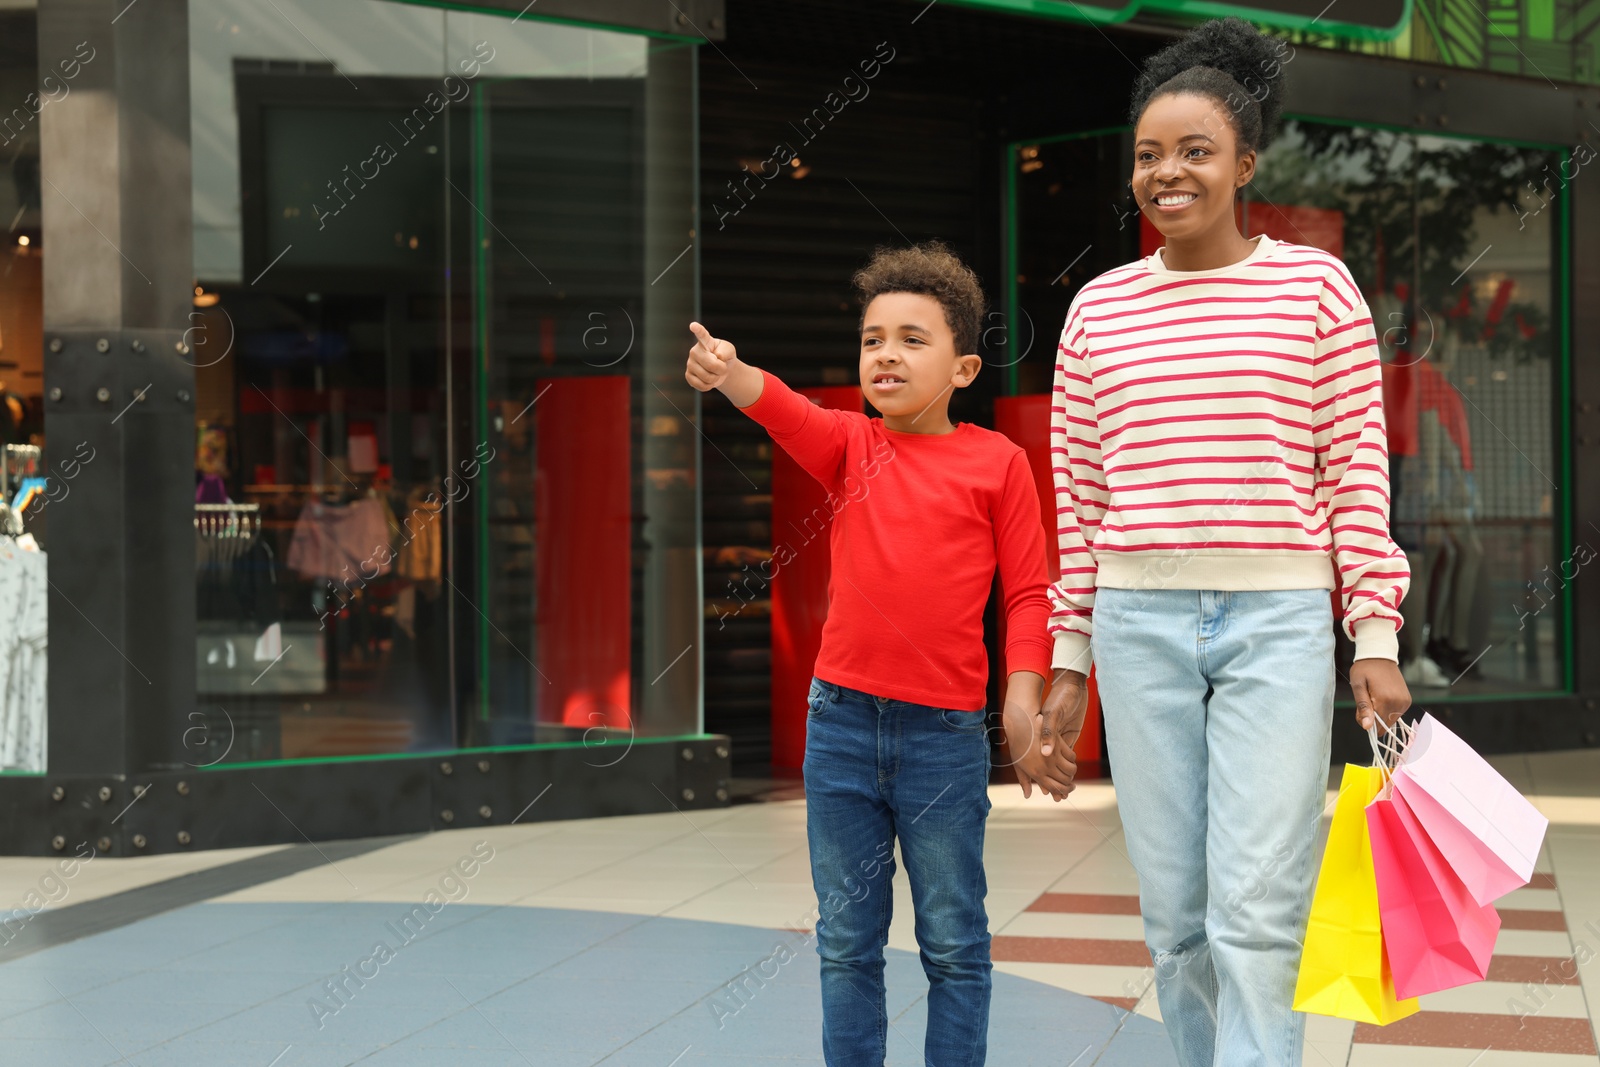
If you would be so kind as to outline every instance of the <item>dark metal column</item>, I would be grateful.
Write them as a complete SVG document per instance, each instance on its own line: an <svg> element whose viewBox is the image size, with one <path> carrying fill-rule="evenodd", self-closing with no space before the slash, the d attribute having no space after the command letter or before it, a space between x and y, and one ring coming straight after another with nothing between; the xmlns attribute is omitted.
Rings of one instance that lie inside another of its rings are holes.
<svg viewBox="0 0 1600 1067"><path fill-rule="evenodd" d="M50 601L49 767L52 774L125 774L183 765L183 734L195 701L195 594L193 564L194 376L188 359L192 274L187 0L139 0L134 4L63 0L40 0L38 22L41 71L75 56L82 67L69 94L41 111L46 421L49 463L59 479L67 459L80 462L67 495L49 504Z"/></svg>
<svg viewBox="0 0 1600 1067"><path fill-rule="evenodd" d="M1574 546L1600 546L1600 419L1600 303L1594 298L1600 287L1600 177L1591 171L1600 168L1600 161L1593 161L1570 182L1568 190L1571 218L1560 220L1567 227L1571 272L1563 299L1571 314L1572 395L1564 399L1571 404L1573 442L1571 496ZM1576 690L1583 700L1584 718L1581 744L1600 745L1600 595L1595 594L1600 581L1588 574L1591 564L1574 581L1573 617ZM1600 92L1585 88L1578 99L1574 161L1591 160L1600 143L1600 128L1589 128L1591 119L1600 120ZM1590 552L1578 552L1574 564L1590 559Z"/></svg>

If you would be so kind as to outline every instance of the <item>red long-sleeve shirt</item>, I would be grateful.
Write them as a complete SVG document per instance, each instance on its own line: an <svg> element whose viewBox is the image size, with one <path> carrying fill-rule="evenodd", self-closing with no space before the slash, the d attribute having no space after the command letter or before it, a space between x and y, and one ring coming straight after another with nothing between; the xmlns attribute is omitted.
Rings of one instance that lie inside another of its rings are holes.
<svg viewBox="0 0 1600 1067"><path fill-rule="evenodd" d="M743 410L828 491L828 502L816 517L828 528L832 567L828 611L814 674L826 681L892 699L972 712L985 707L988 665L982 618L998 567L1007 621L1006 672L1032 671L1048 678L1053 642L1049 632L1048 572L1038 496L1023 449L1001 434L964 422L944 435L899 432L860 412L818 407L763 370L764 389L757 401ZM817 523L809 531L775 530L774 563L780 572L785 561L816 549Z"/></svg>

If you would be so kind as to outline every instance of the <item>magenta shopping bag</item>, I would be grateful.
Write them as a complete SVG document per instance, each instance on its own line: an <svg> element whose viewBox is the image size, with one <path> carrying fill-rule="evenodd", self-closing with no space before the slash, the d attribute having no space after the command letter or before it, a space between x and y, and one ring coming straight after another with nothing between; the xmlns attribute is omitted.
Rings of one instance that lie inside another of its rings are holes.
<svg viewBox="0 0 1600 1067"><path fill-rule="evenodd" d="M1366 808L1383 935L1398 999L1412 998L1481 980L1486 976L1501 921L1493 906L1478 904L1427 834L1403 797L1386 788Z"/></svg>
<svg viewBox="0 0 1600 1067"><path fill-rule="evenodd" d="M1478 904L1486 904L1528 883L1549 821L1478 754L1429 714L1425 714L1413 733L1394 774L1394 792L1402 798Z"/></svg>

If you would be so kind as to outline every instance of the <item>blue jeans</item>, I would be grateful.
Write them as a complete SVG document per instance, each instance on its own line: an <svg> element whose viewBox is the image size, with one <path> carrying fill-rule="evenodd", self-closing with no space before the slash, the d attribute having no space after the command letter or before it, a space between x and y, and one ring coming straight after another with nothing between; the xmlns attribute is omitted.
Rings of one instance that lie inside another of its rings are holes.
<svg viewBox="0 0 1600 1067"><path fill-rule="evenodd" d="M824 1057L829 1067L883 1067L889 1028L884 981L884 952L892 913L893 843L898 836L909 880L921 961L929 982L924 1062L931 1067L977 1067L985 1062L991 986L990 938L985 908L986 884L982 860L988 799L989 749L985 712L945 709L884 698L814 678L810 688L804 770L811 869L819 906L816 934L821 966Z"/></svg>
<svg viewBox="0 0 1600 1067"><path fill-rule="evenodd" d="M1164 1022L1182 1067L1300 1067L1305 1017L1291 1008L1317 860L1314 849L1327 784L1334 689L1334 634L1327 590L1235 591L1097 589L1092 642L1115 784L1130 859L1139 876L1141 909Z"/></svg>

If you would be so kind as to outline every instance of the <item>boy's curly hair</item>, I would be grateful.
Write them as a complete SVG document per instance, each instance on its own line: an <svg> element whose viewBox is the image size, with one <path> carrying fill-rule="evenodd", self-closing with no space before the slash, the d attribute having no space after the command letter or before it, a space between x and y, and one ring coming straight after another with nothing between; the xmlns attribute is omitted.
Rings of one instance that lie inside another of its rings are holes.
<svg viewBox="0 0 1600 1067"><path fill-rule="evenodd" d="M866 308L875 297L887 293L911 293L933 297L943 308L959 356L976 353L987 301L976 275L943 241L932 240L907 247L877 249L869 262L854 274L853 283L859 297L863 316L857 330L863 325Z"/></svg>

